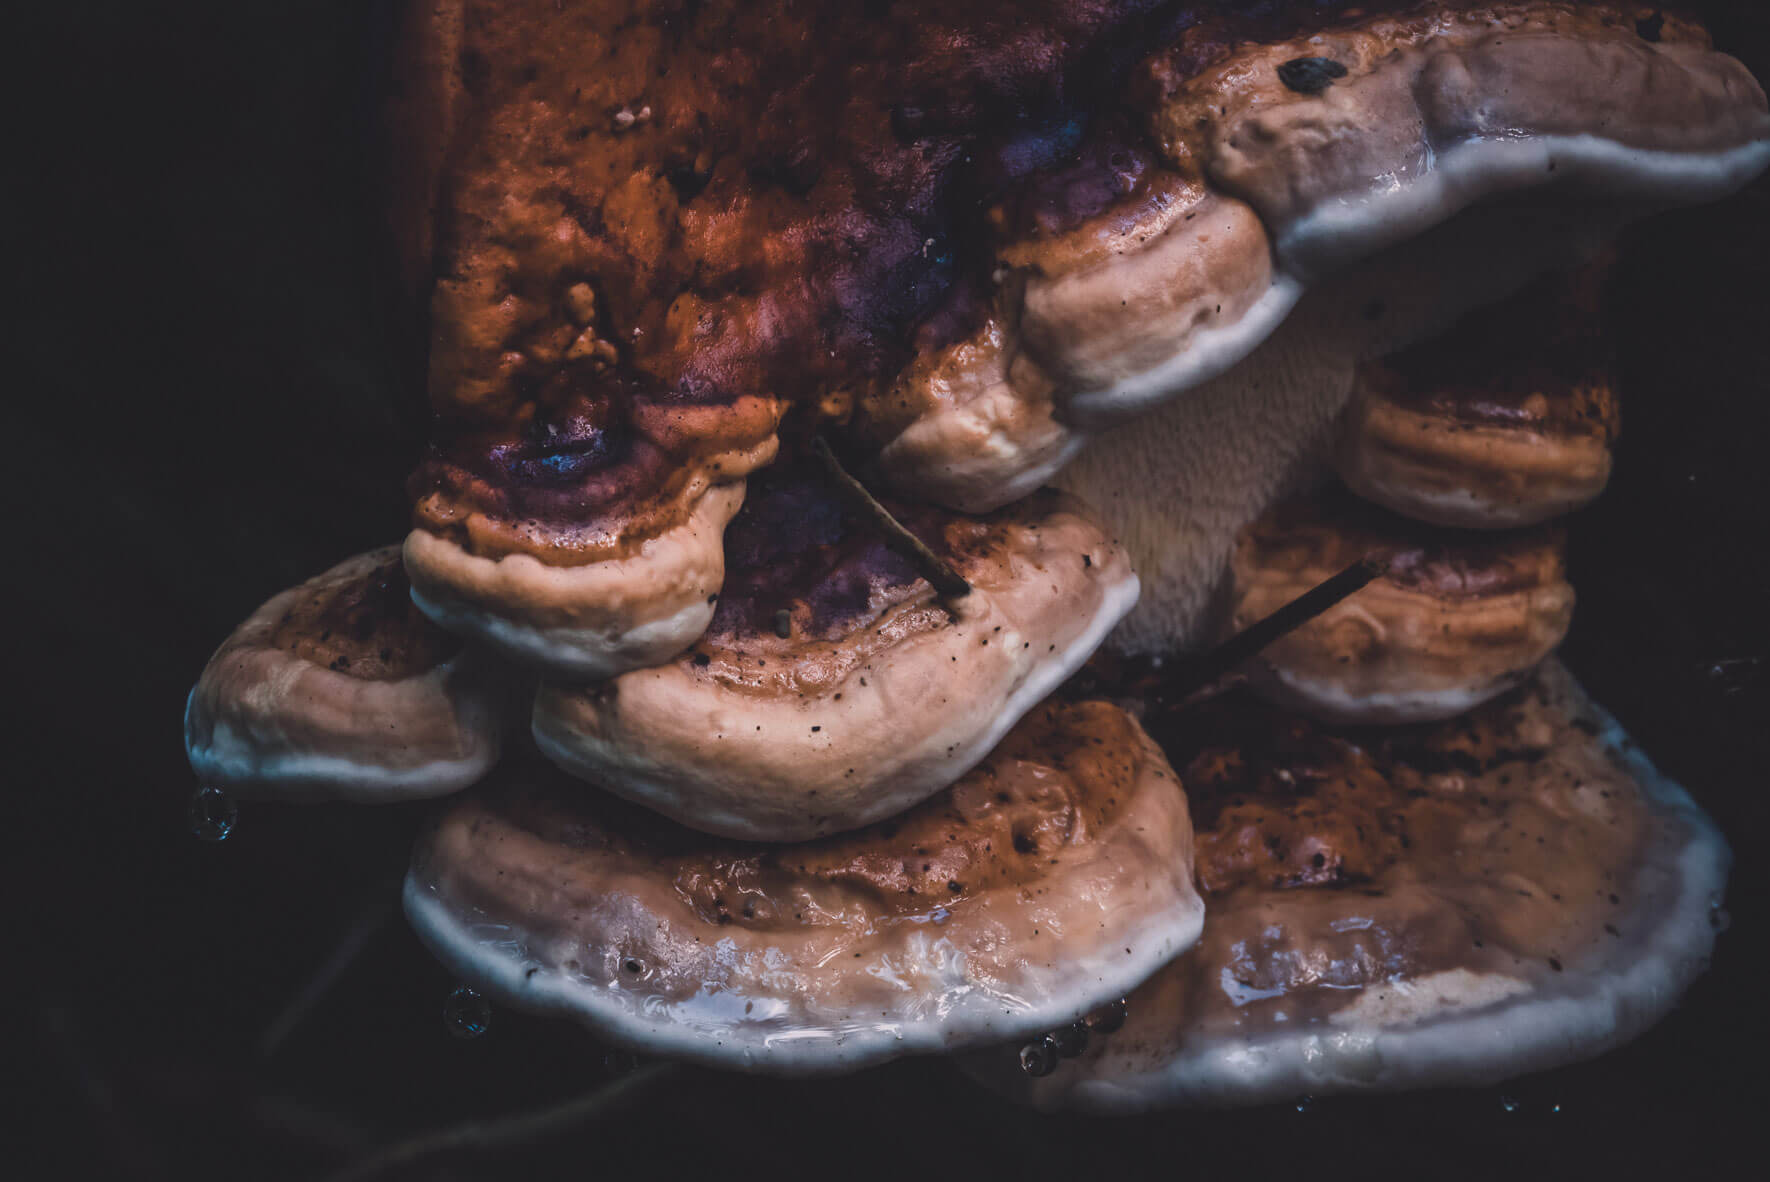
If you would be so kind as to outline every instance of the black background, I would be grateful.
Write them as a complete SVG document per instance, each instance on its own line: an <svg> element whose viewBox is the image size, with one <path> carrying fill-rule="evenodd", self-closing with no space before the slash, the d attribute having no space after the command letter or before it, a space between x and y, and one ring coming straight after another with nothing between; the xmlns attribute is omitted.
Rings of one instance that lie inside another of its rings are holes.
<svg viewBox="0 0 1770 1182"><path fill-rule="evenodd" d="M386 2L34 4L12 39L28 84L10 108L6 443L14 750L7 864L15 873L6 943L16 1010L5 1059L26 1085L9 1104L10 1158L30 1176L303 1178L413 1130L558 1099L604 1078L603 1050L575 1028L498 1011L485 1038L451 1039L440 1017L451 982L413 940L392 904L416 812L409 809L246 807L234 837L211 846L190 837L179 723L184 696L211 648L262 599L353 552L399 538L406 518L401 483L423 439L422 400L410 364L415 315L398 293L377 210L373 114L391 20ZM1591 690L1720 821L1738 856L1715 966L1662 1025L1620 1053L1499 1088L1118 1121L1033 1117L982 1093L937 1061L905 1062L843 1080L785 1084L690 1071L622 1119L496 1156L428 1164L408 1177L597 1177L737 1168L1059 1177L1190 1174L1475 1177L1707 1173L1763 1140L1767 875L1755 853L1770 816L1770 634L1770 182L1719 206L1655 219L1630 232L1615 296L1624 355L1624 435L1611 491L1572 523L1579 612L1564 654ZM274 1053L261 1052L263 1031L351 931L363 933L362 955ZM1770 14L1753 2L1716 12L1717 39L1770 79Z"/></svg>

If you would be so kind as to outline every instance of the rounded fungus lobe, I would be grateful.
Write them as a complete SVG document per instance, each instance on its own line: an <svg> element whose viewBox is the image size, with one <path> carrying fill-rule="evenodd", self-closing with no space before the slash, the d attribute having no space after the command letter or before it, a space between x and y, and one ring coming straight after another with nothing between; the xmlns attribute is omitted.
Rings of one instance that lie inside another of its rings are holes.
<svg viewBox="0 0 1770 1182"><path fill-rule="evenodd" d="M666 659L707 623L701 599L718 588L717 533L744 475L773 458L776 428L789 413L879 451L879 470L902 493L974 512L1010 503L1076 461L1086 469L1071 486L1111 519L1154 588L1124 644L1146 652L1198 640L1200 589L1214 584L1238 529L1267 507L1346 395L1340 372L1367 349L1403 343L1400 325L1332 331L1328 365L1289 350L1237 378L1242 395L1198 425L1166 423L1081 454L1085 438L1231 368L1284 321L1305 279L1500 196L1534 193L1566 217L1546 237L1595 236L1643 209L1724 196L1770 161L1770 117L1755 82L1691 23L1669 17L1643 36L1637 5L1467 2L1150 6L1038 0L1005 8L905 0L856 19L842 7L709 1L684 11L639 0L562 7L544 0L447 0L417 10L401 85L402 217L410 274L430 298L437 454L419 475L411 567L422 601L443 621L567 679L592 680ZM1543 264L1534 248L1484 281L1447 271L1433 280L1469 299L1497 294ZM1519 239L1516 216L1488 220L1498 240Z"/></svg>
<svg viewBox="0 0 1770 1182"><path fill-rule="evenodd" d="M1483 202L1526 198L1559 208L1601 207L1607 220L1726 195L1770 164L1770 118L1761 89L1736 60L1714 52L1701 28L1672 18L1650 40L1638 32L1634 5L1528 3L1379 5L1377 14L1281 8L1259 15L1205 12L1133 69L1117 117L1092 133L1069 164L1033 176L994 210L996 289L989 321L979 334L885 392L881 423L912 417L884 447L884 469L901 487L966 508L988 508L1059 469L1090 435L1216 377L1258 347L1288 315L1304 289L1341 267L1428 232ZM1127 126L1140 118L1147 141Z"/></svg>
<svg viewBox="0 0 1770 1182"><path fill-rule="evenodd" d="M1448 527L1505 528L1538 523L1581 507L1599 495L1608 479L1619 416L1611 358L1601 334L1598 309L1608 262L1545 278L1520 295L1464 318L1448 333L1395 355L1361 364L1339 431L1334 462L1343 480L1361 496L1408 516Z"/></svg>
<svg viewBox="0 0 1770 1182"><path fill-rule="evenodd" d="M1203 910L1191 881L1191 828L1181 786L1158 749L1130 716L1105 702L1051 703L1034 710L983 763L946 791L888 822L810 844L762 846L707 837L572 782L544 764L507 765L495 780L456 801L420 840L406 887L406 909L421 937L454 971L501 1003L572 1017L617 1043L729 1068L795 1074L849 1070L888 1058L979 1045L1064 1024L1119 996L1197 938Z"/></svg>
<svg viewBox="0 0 1770 1182"><path fill-rule="evenodd" d="M1521 190L1550 188L1578 199L1673 205L1712 199L1744 184L1770 164L1770 110L1756 81L1736 59L1714 52L1706 32L1690 22L1668 17L1652 40L1640 33L1636 4L1425 3L1331 24L1292 38L1244 45L1200 68L1202 47L1190 35L1144 64L1142 83L1152 98L1150 128L1169 159L1195 167L1217 187L1252 204L1274 237L1279 260L1294 273L1306 277L1417 235L1476 202ZM1334 73L1300 81L1294 62L1333 63Z"/></svg>
<svg viewBox="0 0 1770 1182"><path fill-rule="evenodd" d="M697 830L750 840L801 841L881 820L945 788L980 760L1021 716L1082 664L1135 601L1138 583L1123 553L1074 499L1046 490L986 517L964 518L928 506L894 505L898 517L970 582L970 594L943 602L911 563L821 481L771 472L728 532L729 571L711 628L692 649L670 662L588 687L545 686L535 702L534 735L543 753L567 770Z"/></svg>
<svg viewBox="0 0 1770 1182"><path fill-rule="evenodd" d="M1352 723L1415 722L1452 717L1517 684L1560 644L1571 621L1575 596L1566 576L1563 532L1553 525L1505 533L1457 533L1428 528L1360 502L1340 489L1284 504L1244 531L1231 564L1231 631L1257 621L1350 564L1372 555L1387 563L1386 573L1347 599L1277 640L1262 652L1250 688L1275 701L1328 721Z"/></svg>
<svg viewBox="0 0 1770 1182"><path fill-rule="evenodd" d="M1720 833L1679 787L1665 780L1553 661L1527 686L1454 722L1381 734L1334 734L1243 700L1220 699L1180 726L1172 750L1189 787L1198 839L1197 873L1210 910L1200 942L1131 995L1125 1027L1041 1080L1026 1077L1008 1046L966 1060L967 1071L1040 1108L1122 1112L1162 1107L1257 1104L1332 1093L1483 1084L1597 1055L1634 1037L1665 1014L1707 962L1730 855Z"/></svg>
<svg viewBox="0 0 1770 1182"><path fill-rule="evenodd" d="M397 546L361 554L269 600L240 625L211 658L188 699L185 718L186 753L199 780L241 796L310 800L342 798L369 802L441 795L478 780L498 758L506 694L499 674L453 637L436 629L412 606Z"/></svg>

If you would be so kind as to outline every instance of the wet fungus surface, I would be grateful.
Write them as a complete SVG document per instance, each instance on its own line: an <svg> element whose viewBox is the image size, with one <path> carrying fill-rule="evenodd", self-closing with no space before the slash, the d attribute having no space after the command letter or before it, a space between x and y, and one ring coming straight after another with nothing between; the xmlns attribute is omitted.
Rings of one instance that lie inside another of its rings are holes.
<svg viewBox="0 0 1770 1182"><path fill-rule="evenodd" d="M622 1045L754 1072L842 1071L905 1053L976 1049L975 1072L1037 1105L1109 1110L1488 1080L1603 1050L1663 1014L1706 953L1727 850L1697 809L1650 767L1552 659L1573 612L1560 518L1603 490L1620 419L1602 311L1606 239L1632 217L1728 196L1770 165L1770 108L1756 80L1690 19L1618 2L1019 3L842 5L444 0L408 12L397 53L395 221L406 280L428 309L431 445L410 481L411 533L269 602L219 650L190 699L186 749L205 783L247 794L384 799L464 791L426 826L405 888L409 918L442 961L497 1002L569 1016ZM1351 569L1376 575L1230 673L1276 707L1204 684L1170 700L1106 678L1056 693L1103 645L1116 659L1190 659ZM504 734L509 696L532 711L529 737Z"/></svg>

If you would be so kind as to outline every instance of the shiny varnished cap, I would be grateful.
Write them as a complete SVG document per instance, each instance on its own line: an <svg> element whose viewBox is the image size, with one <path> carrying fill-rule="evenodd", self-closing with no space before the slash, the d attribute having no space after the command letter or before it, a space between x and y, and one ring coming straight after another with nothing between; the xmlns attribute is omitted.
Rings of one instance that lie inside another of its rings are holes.
<svg viewBox="0 0 1770 1182"><path fill-rule="evenodd" d="M436 628L411 604L397 546L361 554L268 601L241 624L210 660L186 704L185 745L193 769L204 782L243 796L377 801L444 794L476 781L498 757L505 699L502 679L478 655L464 651L460 641Z"/></svg>
<svg viewBox="0 0 1770 1182"><path fill-rule="evenodd" d="M1522 293L1467 317L1448 333L1397 354L1361 365L1339 432L1335 463L1344 481L1360 495L1410 517L1452 527L1505 528L1537 523L1583 506L1600 494L1608 478L1619 421L1613 365L1599 322L1602 281L1609 264L1596 263L1579 271L1551 276Z"/></svg>
<svg viewBox="0 0 1770 1182"><path fill-rule="evenodd" d="M406 888L407 911L420 935L453 970L503 1003L570 1016L623 1045L745 1070L800 1074L850 1069L887 1058L971 1046L1068 1022L1143 978L1196 938L1203 912L1191 882L1191 831L1181 787L1159 751L1129 716L1105 702L1041 705L957 785L896 818L843 836L790 846L760 846L706 838L564 777L544 764L506 765L481 789L459 799L420 840Z"/></svg>
<svg viewBox="0 0 1770 1182"><path fill-rule="evenodd" d="M1125 1027L1040 1080L1021 1073L1014 1047L970 1058L965 1066L987 1082L1041 1107L1123 1112L1168 1106L1253 1104L1341 1092L1479 1085L1596 1055L1637 1035L1665 1014L1707 962L1730 855L1717 829L1679 788L1663 778L1559 665L1551 663L1527 686L1454 722L1383 732L1336 734L1245 700L1221 699L1174 721L1165 741L1188 781L1198 837L1197 871L1209 913L1201 941L1130 996Z"/></svg>
<svg viewBox="0 0 1770 1182"><path fill-rule="evenodd" d="M1351 564L1369 558L1382 563L1384 575L1266 648L1256 662L1252 688L1272 699L1334 722L1399 722L1451 717L1523 680L1562 641L1571 620L1575 594L1566 577L1563 534L1555 526L1502 533L1445 531L1417 525L1332 488L1284 504L1245 530L1231 563L1231 630L1246 627Z"/></svg>
<svg viewBox="0 0 1770 1182"><path fill-rule="evenodd" d="M728 576L708 633L676 660L588 687L548 686L537 697L533 731L542 751L570 772L699 830L750 840L805 840L880 820L945 788L984 756L1018 719L1084 662L1135 600L1138 584L1121 549L1074 499L1046 490L985 517L964 517L927 506L898 503L898 517L968 580L968 593L942 599L912 563L816 473L787 473L764 479L727 534Z"/></svg>

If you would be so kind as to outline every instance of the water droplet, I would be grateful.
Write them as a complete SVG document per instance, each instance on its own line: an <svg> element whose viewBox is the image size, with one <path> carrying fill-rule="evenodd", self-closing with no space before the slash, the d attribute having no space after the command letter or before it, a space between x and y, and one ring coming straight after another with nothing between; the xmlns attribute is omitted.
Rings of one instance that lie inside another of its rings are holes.
<svg viewBox="0 0 1770 1182"><path fill-rule="evenodd" d="M1502 1111L1508 1114L1515 1113L1521 1108L1521 1102L1516 1098L1509 1095L1502 1095L1499 1102Z"/></svg>
<svg viewBox="0 0 1770 1182"><path fill-rule="evenodd" d="M1059 1056L1055 1046L1050 1038L1046 1037L1024 1044L1019 1053L1019 1060L1021 1068L1029 1077L1040 1078L1050 1075L1056 1068Z"/></svg>
<svg viewBox="0 0 1770 1182"><path fill-rule="evenodd" d="M1047 1038L1054 1046L1059 1056L1063 1058L1074 1058L1082 1054L1086 1048L1088 1040L1088 1029L1083 1022L1079 1022L1052 1032Z"/></svg>
<svg viewBox="0 0 1770 1182"><path fill-rule="evenodd" d="M212 786L202 786L194 793L188 805L188 820L192 833L199 839L209 842L220 842L226 839L234 828L238 815L237 804L221 790Z"/></svg>
<svg viewBox="0 0 1770 1182"><path fill-rule="evenodd" d="M488 1030L490 1017L490 1004L484 997L472 988L462 985L452 990L445 1004L444 1013L445 1024L452 1035L464 1039L478 1038Z"/></svg>
<svg viewBox="0 0 1770 1182"><path fill-rule="evenodd" d="M1128 1004L1123 998L1100 1007L1086 1015L1083 1020L1089 1030L1102 1035L1114 1033L1124 1026L1128 1013Z"/></svg>
<svg viewBox="0 0 1770 1182"><path fill-rule="evenodd" d="M1314 1101L1313 1097L1309 1095L1302 1095L1297 1098L1294 1104L1295 1111L1299 1113L1307 1113L1312 1108Z"/></svg>
<svg viewBox="0 0 1770 1182"><path fill-rule="evenodd" d="M1727 930L1731 921L1730 913L1725 909L1718 899L1711 902L1709 917L1711 928L1717 932L1723 932Z"/></svg>
<svg viewBox="0 0 1770 1182"><path fill-rule="evenodd" d="M1551 1105L1549 1110L1551 1114L1558 1115L1562 1112L1562 1105L1558 1103Z"/></svg>

